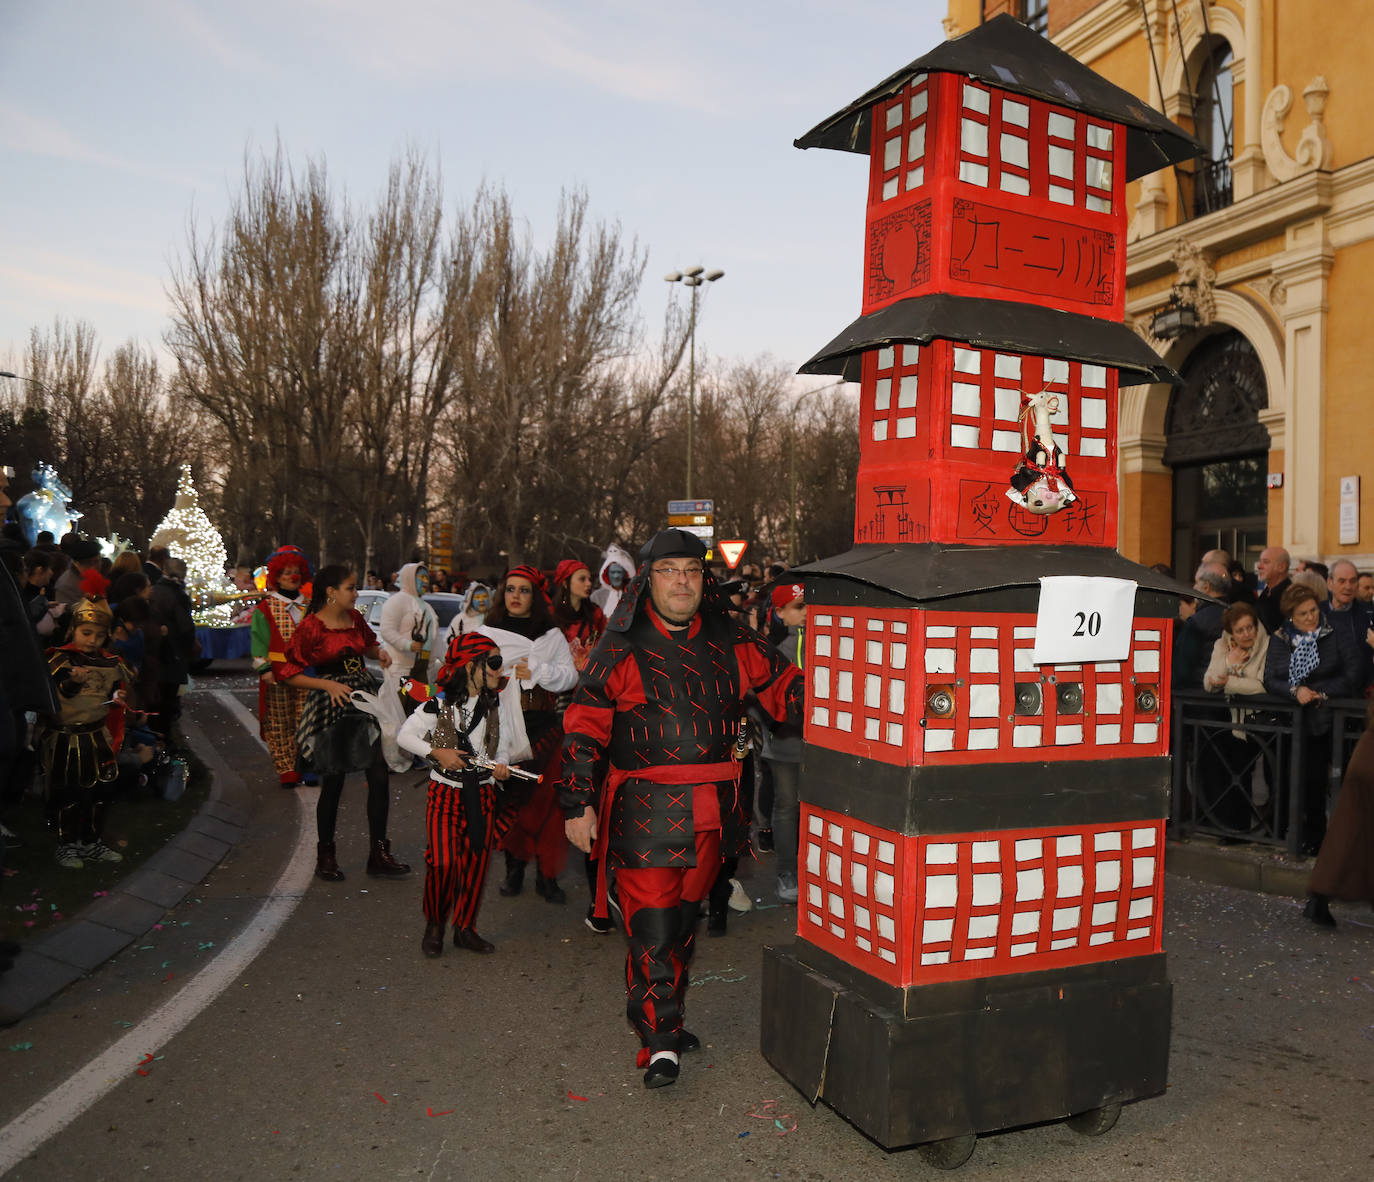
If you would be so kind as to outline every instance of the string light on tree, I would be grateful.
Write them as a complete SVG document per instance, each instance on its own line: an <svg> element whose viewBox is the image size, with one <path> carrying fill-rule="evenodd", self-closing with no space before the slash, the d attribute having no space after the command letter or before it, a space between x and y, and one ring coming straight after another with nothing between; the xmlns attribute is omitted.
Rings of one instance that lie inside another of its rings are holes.
<svg viewBox="0 0 1374 1182"><path fill-rule="evenodd" d="M171 554L184 560L187 566L186 589L197 608L210 608L214 606L216 592L222 593L226 586L225 570L227 554L222 537L199 504L197 492L193 484L190 465L183 463L174 506L164 518L151 540L151 546L166 546Z"/></svg>

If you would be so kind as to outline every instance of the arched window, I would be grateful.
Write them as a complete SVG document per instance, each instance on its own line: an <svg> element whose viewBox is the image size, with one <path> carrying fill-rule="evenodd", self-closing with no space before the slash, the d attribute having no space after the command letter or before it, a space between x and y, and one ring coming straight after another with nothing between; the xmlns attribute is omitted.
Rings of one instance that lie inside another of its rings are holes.
<svg viewBox="0 0 1374 1182"><path fill-rule="evenodd" d="M1267 389L1261 360L1251 343L1239 332L1232 330L1207 338L1182 365L1183 384L1172 393L1166 417L1164 462L1173 468L1173 564L1180 577L1189 578L1201 554L1214 547L1228 550L1249 568L1266 543L1269 434L1257 416L1268 404Z"/></svg>
<svg viewBox="0 0 1374 1182"><path fill-rule="evenodd" d="M1194 132L1207 150L1207 157L1196 162L1193 201L1193 216L1200 216L1229 206L1232 201L1231 163L1234 144L1232 49L1224 38L1213 35L1200 50L1201 68L1198 74L1194 104Z"/></svg>

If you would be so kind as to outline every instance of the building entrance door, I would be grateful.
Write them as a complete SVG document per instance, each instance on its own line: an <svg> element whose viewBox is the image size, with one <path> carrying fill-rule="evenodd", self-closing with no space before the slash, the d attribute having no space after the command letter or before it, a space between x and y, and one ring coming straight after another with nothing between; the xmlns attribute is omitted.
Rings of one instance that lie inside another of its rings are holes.
<svg viewBox="0 0 1374 1182"><path fill-rule="evenodd" d="M1249 340L1233 329L1207 338L1193 352L1180 369L1185 382L1172 393L1167 414L1164 460L1173 470L1173 566L1178 577L1189 580L1201 555L1213 547L1227 550L1249 570L1267 543L1267 475L1269 437L1257 414L1267 405L1267 391L1261 362Z"/></svg>
<svg viewBox="0 0 1374 1182"><path fill-rule="evenodd" d="M1267 455L1263 455L1177 466L1174 471L1174 568L1178 577L1189 580L1202 554L1214 548L1225 549L1250 572L1267 544Z"/></svg>

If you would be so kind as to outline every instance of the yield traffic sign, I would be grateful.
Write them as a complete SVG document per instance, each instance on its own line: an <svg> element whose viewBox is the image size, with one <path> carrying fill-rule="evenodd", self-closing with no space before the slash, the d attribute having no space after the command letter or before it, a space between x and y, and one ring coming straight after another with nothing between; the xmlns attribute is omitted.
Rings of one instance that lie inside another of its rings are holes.
<svg viewBox="0 0 1374 1182"><path fill-rule="evenodd" d="M736 569L748 546L748 542L744 540L721 540L716 544L728 568L732 571Z"/></svg>

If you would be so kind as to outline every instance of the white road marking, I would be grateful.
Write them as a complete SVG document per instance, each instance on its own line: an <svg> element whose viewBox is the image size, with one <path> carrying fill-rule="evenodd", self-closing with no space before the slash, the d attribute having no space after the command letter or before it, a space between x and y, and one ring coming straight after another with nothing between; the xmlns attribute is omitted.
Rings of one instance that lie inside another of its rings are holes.
<svg viewBox="0 0 1374 1182"><path fill-rule="evenodd" d="M132 1078L140 1061L167 1044L222 993L262 952L299 904L312 877L315 859L313 826L306 823L318 797L318 789L297 788L298 830L296 845L285 868L261 908L225 948L168 1001L102 1053L0 1130L0 1176L7 1172L121 1083ZM227 693L213 695L230 709L257 739L257 719Z"/></svg>
<svg viewBox="0 0 1374 1182"><path fill-rule="evenodd" d="M258 719L229 691L217 690L211 694L219 704L236 717L257 743L266 751L266 746L261 737Z"/></svg>

